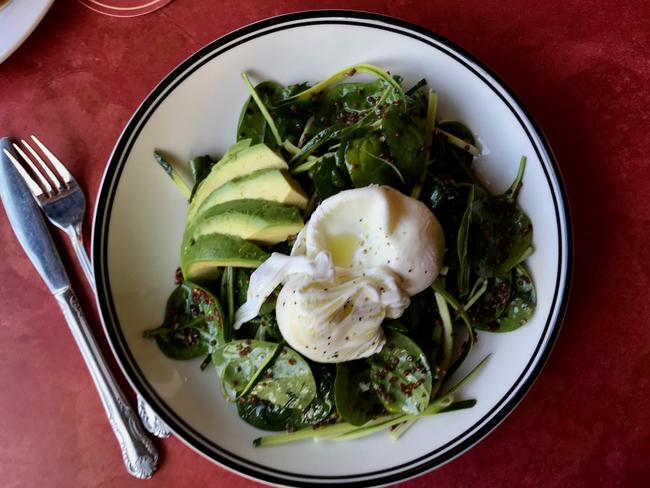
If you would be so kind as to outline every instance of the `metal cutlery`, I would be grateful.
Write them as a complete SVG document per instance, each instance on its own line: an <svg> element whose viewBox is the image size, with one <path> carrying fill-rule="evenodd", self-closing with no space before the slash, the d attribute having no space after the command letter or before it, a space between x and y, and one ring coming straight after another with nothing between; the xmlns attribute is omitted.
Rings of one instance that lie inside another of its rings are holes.
<svg viewBox="0 0 650 488"><path fill-rule="evenodd" d="M4 154L0 153L0 195L12 228L30 260L59 304L95 384L114 433L119 443L125 465L129 473L138 478L149 478L157 468L158 452L146 435L109 369L97 345L71 285L41 212L31 193L47 193L47 188L43 189L34 181L18 161L9 140L5 138L0 141L0 147ZM64 208L67 204L63 201L71 197L78 201L80 196L66 186L69 191L46 201ZM67 222L62 218L60 222Z"/></svg>
<svg viewBox="0 0 650 488"><path fill-rule="evenodd" d="M35 199L51 223L65 232L72 244L77 258L81 266L87 281L96 293L96 287L92 265L84 246L82 236L82 225L86 202L83 191L66 167L39 139L32 135L31 138L51 163L52 169L46 164L38 153L25 140L21 140L23 147L15 143L11 145L30 168L37 181L27 176L22 176ZM164 422L160 419L146 402L138 395L138 412L145 428L154 435L160 438L165 438L170 435L170 431Z"/></svg>
<svg viewBox="0 0 650 488"><path fill-rule="evenodd" d="M65 167L48 148L32 135L31 137L34 142L48 158L57 174L53 172L34 149L26 141L21 140L24 147L38 163L40 170L34 162L18 144L11 144L15 150L27 164L37 179L38 183L27 174L17 160L7 151L7 156L12 160L39 205L51 223L65 232L69 238L88 282L95 292L95 283L92 266L83 244L81 229L85 208L85 196L76 181Z"/></svg>

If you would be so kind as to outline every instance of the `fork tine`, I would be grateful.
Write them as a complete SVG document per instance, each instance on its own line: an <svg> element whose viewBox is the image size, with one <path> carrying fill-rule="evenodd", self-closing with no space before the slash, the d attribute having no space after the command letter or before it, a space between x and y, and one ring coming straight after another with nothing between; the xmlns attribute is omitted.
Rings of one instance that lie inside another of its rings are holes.
<svg viewBox="0 0 650 488"><path fill-rule="evenodd" d="M75 180L60 160L35 136L31 135L32 140L34 141L48 158L66 184L66 185Z"/></svg>
<svg viewBox="0 0 650 488"><path fill-rule="evenodd" d="M43 195L44 193L40 186L35 182L22 166L8 150L4 148L4 153L10 160L25 182L28 186L32 194L36 197Z"/></svg>
<svg viewBox="0 0 650 488"><path fill-rule="evenodd" d="M26 141L21 139L23 145L32 155L37 161L41 167L45 172L52 182L57 189L61 189L62 185L60 181L39 155Z"/></svg>
<svg viewBox="0 0 650 488"><path fill-rule="evenodd" d="M21 148L17 144L13 143L11 144L17 152L18 152L25 162L31 169L34 174L35 174L41 185L41 188L45 190L45 193L50 194L52 193L52 188L50 184L41 173L33 162ZM55 185L59 186L58 182L59 181L55 180Z"/></svg>

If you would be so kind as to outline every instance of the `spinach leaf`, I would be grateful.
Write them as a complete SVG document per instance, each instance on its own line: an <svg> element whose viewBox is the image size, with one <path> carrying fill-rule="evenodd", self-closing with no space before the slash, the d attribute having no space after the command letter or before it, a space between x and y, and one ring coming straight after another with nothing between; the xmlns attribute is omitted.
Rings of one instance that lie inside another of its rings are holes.
<svg viewBox="0 0 650 488"><path fill-rule="evenodd" d="M282 349L271 365L265 370L260 379L250 391L250 394L255 396L262 400L275 404L299 410L307 408L316 396L316 384L309 365L306 360L295 351L287 346L278 346Z"/></svg>
<svg viewBox="0 0 650 488"><path fill-rule="evenodd" d="M352 182L355 187L364 187L371 184L388 185L398 189L403 187L404 180L398 168L386 158L388 157L383 144L380 139L380 134L373 132L361 138L352 140L347 143L344 150L345 158L345 163L351 178Z"/></svg>
<svg viewBox="0 0 650 488"><path fill-rule="evenodd" d="M281 348L279 344L263 341L246 340L232 341L216 349L212 354L212 361L220 377L222 390L225 398L232 402L252 389L259 379L261 374L273 360Z"/></svg>
<svg viewBox="0 0 650 488"><path fill-rule="evenodd" d="M432 375L428 360L418 345L405 335L395 332L388 332L386 343L380 352L367 359L370 366L370 377L372 385L380 400L389 412L396 413L419 414L429 405L432 383Z"/></svg>
<svg viewBox="0 0 650 488"><path fill-rule="evenodd" d="M457 277L459 294L461 297L466 296L469 291L470 265L468 254L469 229L471 222L475 190L472 184L467 200L467 205L459 227L457 241L458 269L458 273Z"/></svg>
<svg viewBox="0 0 650 488"><path fill-rule="evenodd" d="M522 184L522 180L526 164L526 158L522 157L518 173L510 188L504 193L494 197L486 195L474 206L475 227L472 231L473 247L476 258L474 264L476 273L482 277L488 277L505 275L523 259L532 246L532 224L528 215L521 210L516 203L516 198Z"/></svg>
<svg viewBox="0 0 650 488"><path fill-rule="evenodd" d="M216 163L213 159L206 155L194 158L189 161L189 165L194 181L194 185L191 192L190 201L191 201L197 189L200 182L209 174L212 167Z"/></svg>
<svg viewBox="0 0 650 488"><path fill-rule="evenodd" d="M335 374L331 365L321 364L310 362L311 369L317 384L317 395L309 406L305 409L301 411L295 412L291 420L294 427L299 427L316 424L325 420L333 410L335 404L334 389Z"/></svg>
<svg viewBox="0 0 650 488"><path fill-rule="evenodd" d="M338 363L336 369L336 378L334 382L334 395L337 412L343 420L353 425L362 425L384 411L383 406L379 399L375 390L371 387L370 368L366 361L353 361L355 362Z"/></svg>
<svg viewBox="0 0 650 488"><path fill-rule="evenodd" d="M249 337L258 340L264 340L279 343L283 343L284 339L281 335L274 310L267 313L262 313L255 318L245 324L241 327L239 332L242 337ZM264 308L270 302L265 302ZM274 305L275 301L271 304Z"/></svg>
<svg viewBox="0 0 650 488"><path fill-rule="evenodd" d="M310 172L312 178L317 192L320 197L324 199L339 192L352 187L352 182L349 174L344 164L344 156L337 153L336 156L326 158Z"/></svg>
<svg viewBox="0 0 650 488"><path fill-rule="evenodd" d="M250 139L252 144L264 143L273 148L277 147L277 141L273 136L266 120L264 116L253 98L249 97L243 107L240 116L237 132L237 140ZM263 103L267 107L281 102L284 89L282 85L272 81L264 81L256 86L255 90Z"/></svg>
<svg viewBox="0 0 650 488"><path fill-rule="evenodd" d="M403 176L407 189L412 188L422 175L425 167L425 153L424 130L420 127L398 106L393 106L386 110L382 118L382 132L395 165Z"/></svg>
<svg viewBox="0 0 650 488"><path fill-rule="evenodd" d="M468 183L473 183L484 192L484 186L472 172L471 167L473 160L473 156L469 153L449 143L446 135L439 133L435 133L432 140L430 153L432 161L429 171L437 176L454 180L457 184ZM474 137L467 127L458 122L452 121L445 121L437 124L438 128L444 131L470 143L474 145Z"/></svg>
<svg viewBox="0 0 650 488"><path fill-rule="evenodd" d="M487 282L487 288L481 296L467 312L473 324L477 328L483 328L483 329L500 317L510 300L511 290L511 273L499 277L489 278Z"/></svg>
<svg viewBox="0 0 650 488"><path fill-rule="evenodd" d="M532 224L529 217L513 203L502 197L492 197L478 201L474 208L474 217L476 224L472 231L474 243L475 271L479 276L488 277L503 275L509 272L520 260L532 243Z"/></svg>
<svg viewBox="0 0 650 488"><path fill-rule="evenodd" d="M377 106L390 86L382 78L368 83L342 83L335 86L328 91L319 103L314 116L313 130L317 132L331 126L340 127L349 126L359 121L362 116Z"/></svg>
<svg viewBox="0 0 650 488"><path fill-rule="evenodd" d="M420 200L427 204L441 224L445 237L445 245L448 250L455 250L446 252L445 264L454 270L458 267L457 254L456 250L457 246L456 242L458 234L458 223L462 220L467 200L467 188L462 186L450 177L434 175L432 172L428 172L420 196Z"/></svg>
<svg viewBox="0 0 650 488"><path fill-rule="evenodd" d="M312 363L311 367L317 384L317 394L308 407L302 410L272 403L261 399L254 395L250 394L239 399L237 403L238 412L241 418L248 423L260 429L276 431L291 430L314 425L325 420L331 412L334 404L333 387L334 376L328 365L316 365Z"/></svg>
<svg viewBox="0 0 650 488"><path fill-rule="evenodd" d="M207 354L225 342L224 331L224 316L218 301L208 290L188 281L183 282L172 293L168 299L163 324L156 328L145 331L143 336L155 338L157 345L164 354L173 359L184 360L196 358Z"/></svg>
<svg viewBox="0 0 650 488"><path fill-rule="evenodd" d="M269 106L270 114L274 119L279 132L284 139L289 140L293 145L298 145L301 137L307 128L308 121L313 116L315 108L315 100L299 101L292 97L297 93L304 90L308 85L304 83L288 86L284 90L281 95L282 102ZM308 135L304 135L305 139Z"/></svg>
<svg viewBox="0 0 650 488"><path fill-rule="evenodd" d="M313 115L313 101L286 100L295 94L305 89L307 84L293 85L285 87L278 83L271 81L265 81L255 86L255 91L268 111L270 116L275 124L281 138L289 140L292 144L297 144L308 120ZM242 110L238 126L238 140L250 138L253 144L263 142L273 149L278 146L278 142L272 133L267 121L253 98L249 97Z"/></svg>
<svg viewBox="0 0 650 488"><path fill-rule="evenodd" d="M523 265L518 265L512 271L512 286L509 301L500 316L493 321L477 328L493 332L508 332L516 329L525 324L532 316L536 307L536 291L530 275Z"/></svg>
<svg viewBox="0 0 650 488"><path fill-rule="evenodd" d="M395 331L406 335L416 342L429 358L433 358L436 347L434 338L440 328L440 320L435 301L435 294L430 287L419 293L411 297L411 303L400 318L396 319L385 319L381 326L387 331Z"/></svg>
<svg viewBox="0 0 650 488"><path fill-rule="evenodd" d="M236 404L238 413L241 419L253 426L262 430L277 431L290 430L294 428L290 421L295 413L293 409L271 403L261 400L256 396L247 395L238 399Z"/></svg>

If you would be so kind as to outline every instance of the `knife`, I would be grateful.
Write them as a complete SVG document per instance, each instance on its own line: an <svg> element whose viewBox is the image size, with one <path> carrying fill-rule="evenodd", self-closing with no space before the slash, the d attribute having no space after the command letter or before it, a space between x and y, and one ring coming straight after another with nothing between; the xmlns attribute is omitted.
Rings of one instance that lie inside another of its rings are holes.
<svg viewBox="0 0 650 488"><path fill-rule="evenodd" d="M123 459L128 472L134 476L142 479L151 477L157 466L158 452L146 435L109 369L97 345L71 285L40 209L27 186L9 159L5 155L3 149L7 149L17 158L8 138L2 138L0 142L0 196L13 231L31 261L59 305L85 361L96 387L114 433L119 443Z"/></svg>

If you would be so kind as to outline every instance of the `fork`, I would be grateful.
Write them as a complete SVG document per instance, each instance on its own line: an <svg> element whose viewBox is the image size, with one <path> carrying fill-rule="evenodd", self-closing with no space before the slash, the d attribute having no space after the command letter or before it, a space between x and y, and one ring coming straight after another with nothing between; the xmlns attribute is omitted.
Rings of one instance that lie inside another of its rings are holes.
<svg viewBox="0 0 650 488"><path fill-rule="evenodd" d="M52 224L65 231L73 244L74 249L88 282L95 292L95 284L92 266L84 247L81 232L82 222L85 209L85 196L74 178L63 164L42 142L32 135L32 139L49 160L57 174L53 172L34 149L26 141L21 140L24 147L38 163L42 172L19 145L12 143L13 147L29 167L37 179L38 183L28 174L16 158L5 148L4 153L10 159L25 182L36 201ZM149 477L155 466L142 466L143 455L148 451L153 461L157 460L157 453L133 417L133 412L126 403L112 376L96 383L102 397L109 397L114 407L106 406L109 419L119 441L127 468L131 473L139 477ZM169 435L166 425L160 420L142 398L138 395L138 411L146 428L159 437L165 437ZM105 363L96 345L92 344L88 355L83 358L95 368L105 369ZM119 416L121 421L116 423L113 416ZM89 335L89 331L83 331Z"/></svg>

